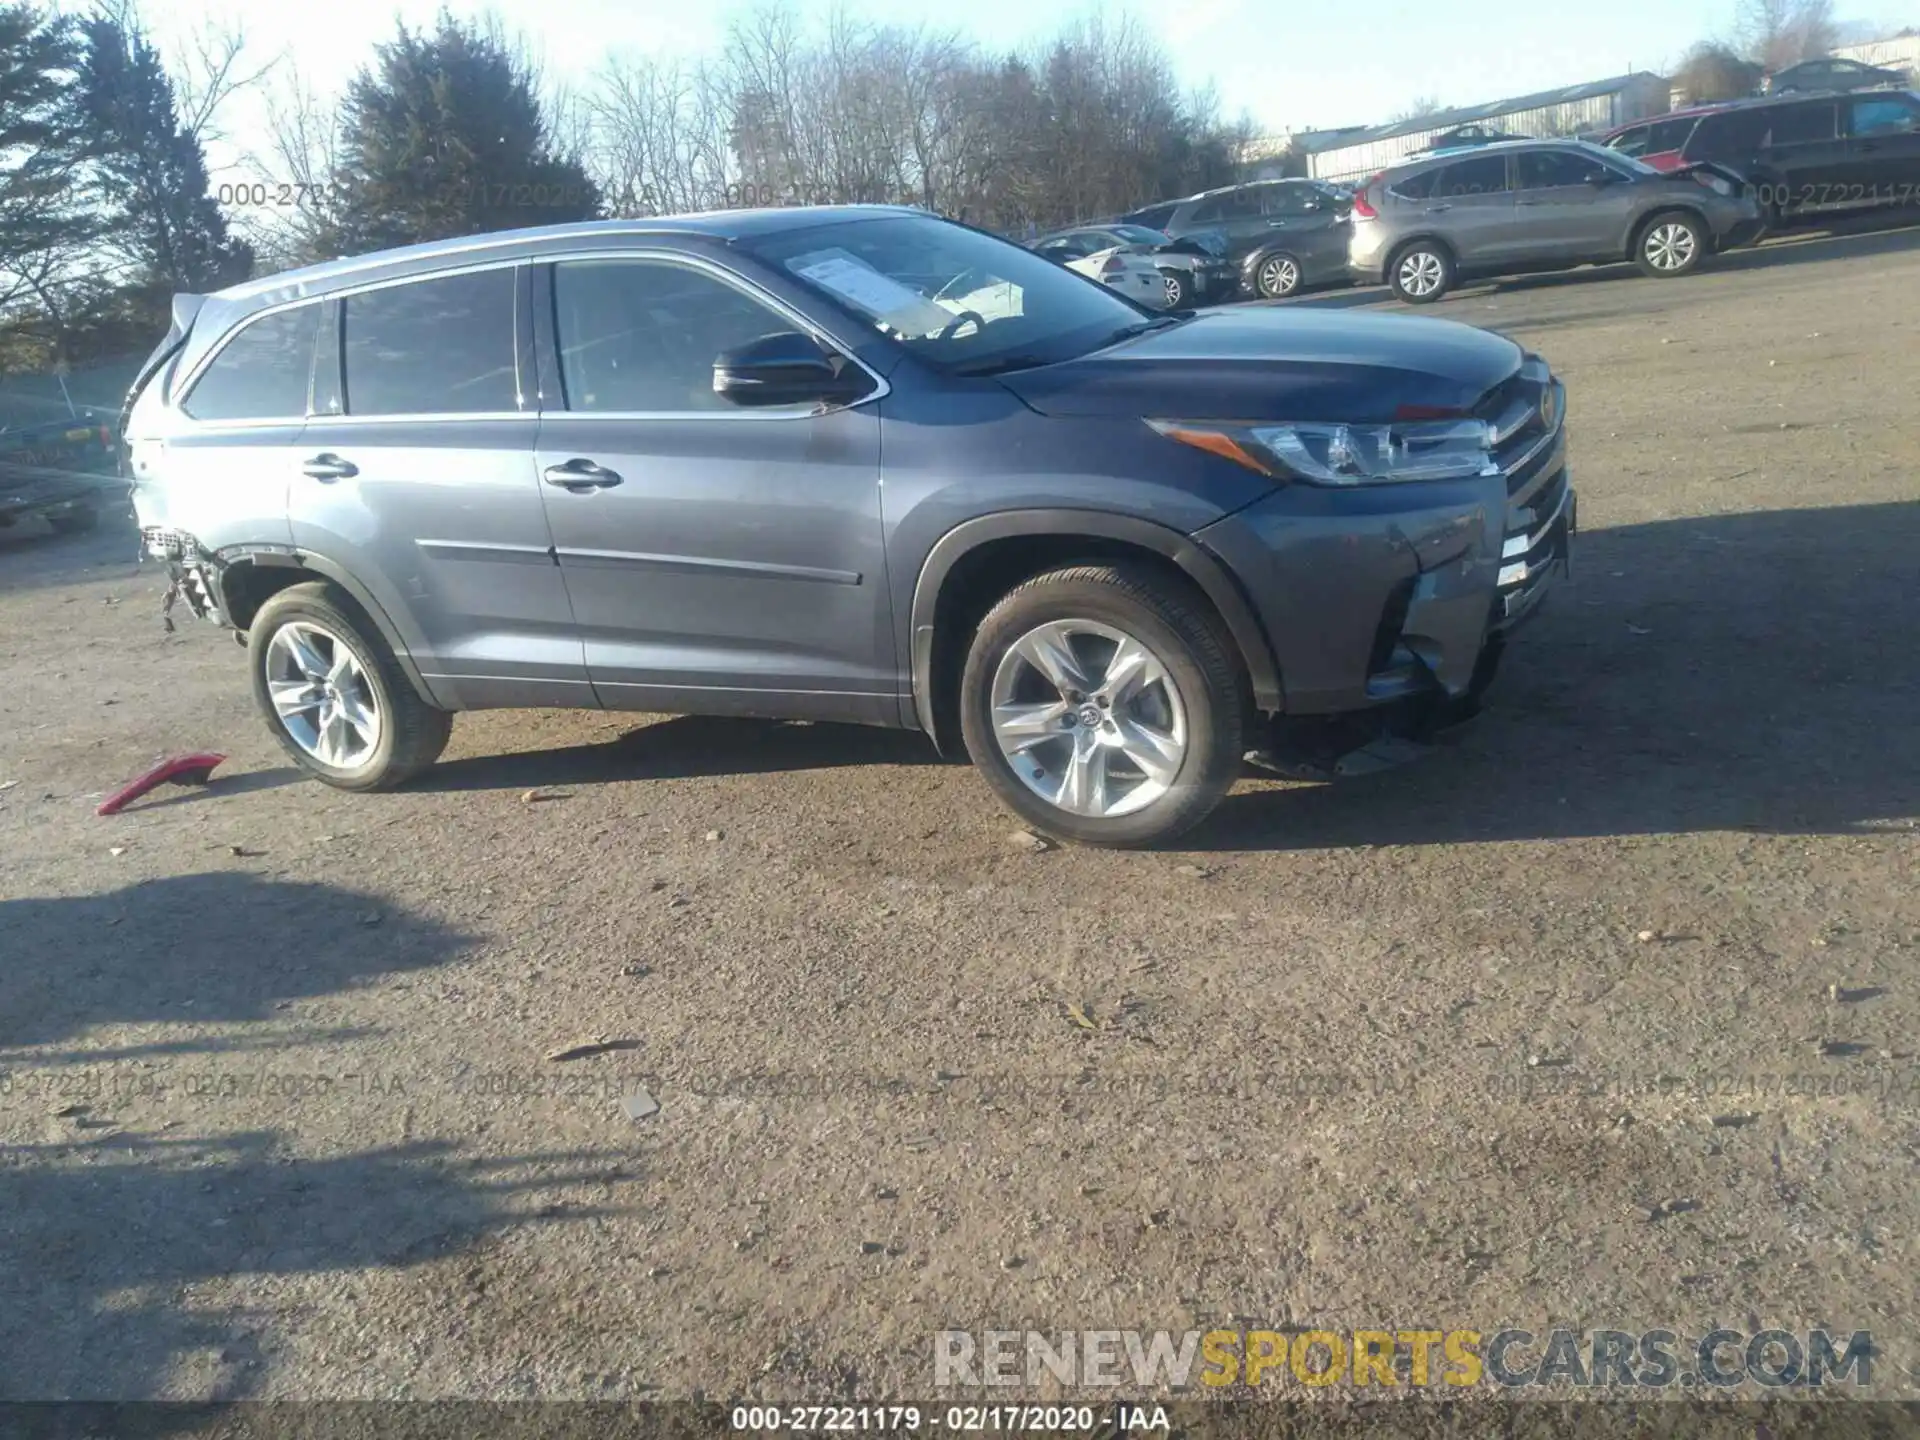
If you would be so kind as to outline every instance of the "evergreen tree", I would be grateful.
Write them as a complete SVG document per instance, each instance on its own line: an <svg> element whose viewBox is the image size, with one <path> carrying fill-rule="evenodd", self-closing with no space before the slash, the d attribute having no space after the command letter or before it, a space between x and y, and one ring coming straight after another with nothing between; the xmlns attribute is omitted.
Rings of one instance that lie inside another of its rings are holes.
<svg viewBox="0 0 1920 1440"><path fill-rule="evenodd" d="M0 312L22 300L45 306L48 290L96 230L80 185L83 127L74 103L73 73L80 54L72 20L48 14L29 3L0 4Z"/></svg>
<svg viewBox="0 0 1920 1440"><path fill-rule="evenodd" d="M600 192L577 161L555 153L529 66L497 38L442 14L432 35L400 26L394 39L378 47L376 63L351 82L343 108L340 167L334 178L326 248L338 254L461 235L591 218L600 211Z"/></svg>
<svg viewBox="0 0 1920 1440"><path fill-rule="evenodd" d="M245 279L253 264L250 248L229 235L226 221L210 193L205 161L199 139L181 126L173 87L154 48L142 34L103 14L84 21L78 96L88 135L88 172L99 212L108 220L108 244L127 262L129 284L148 294L162 317L173 292L200 293Z"/></svg>

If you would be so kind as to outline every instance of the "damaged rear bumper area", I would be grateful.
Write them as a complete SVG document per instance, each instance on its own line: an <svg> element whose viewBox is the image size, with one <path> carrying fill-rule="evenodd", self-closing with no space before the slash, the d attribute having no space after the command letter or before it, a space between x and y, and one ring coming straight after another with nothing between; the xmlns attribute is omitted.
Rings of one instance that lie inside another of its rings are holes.
<svg viewBox="0 0 1920 1440"><path fill-rule="evenodd" d="M211 552L204 549L194 537L178 530L152 526L141 529L142 557L166 563L171 580L162 602L162 623L170 633L174 627L171 613L182 599L197 618L231 629L232 623L223 607L220 578L225 564Z"/></svg>

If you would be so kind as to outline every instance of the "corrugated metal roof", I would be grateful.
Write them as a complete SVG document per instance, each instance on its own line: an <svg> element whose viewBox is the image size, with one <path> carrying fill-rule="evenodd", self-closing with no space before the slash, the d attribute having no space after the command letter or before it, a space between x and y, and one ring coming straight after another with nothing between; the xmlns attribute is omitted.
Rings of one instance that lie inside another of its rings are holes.
<svg viewBox="0 0 1920 1440"><path fill-rule="evenodd" d="M1667 82L1650 72L1634 72L1620 76L1469 107L1454 108L1398 122L1352 130L1311 132L1298 137L1299 148L1306 154L1364 144L1411 134L1452 129L1464 123L1579 102L1596 97L1615 94L1636 83L1649 82L1663 85Z"/></svg>

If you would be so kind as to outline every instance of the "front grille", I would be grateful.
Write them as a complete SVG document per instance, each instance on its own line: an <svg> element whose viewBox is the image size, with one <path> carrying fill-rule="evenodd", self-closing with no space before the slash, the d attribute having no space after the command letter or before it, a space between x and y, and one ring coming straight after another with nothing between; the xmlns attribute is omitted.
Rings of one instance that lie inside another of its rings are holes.
<svg viewBox="0 0 1920 1440"><path fill-rule="evenodd" d="M1571 498L1564 458L1564 391L1542 362L1531 358L1517 374L1483 398L1475 414L1495 426L1493 454L1506 479L1508 505L1496 599L1496 621L1515 620L1536 602L1555 563L1566 554Z"/></svg>

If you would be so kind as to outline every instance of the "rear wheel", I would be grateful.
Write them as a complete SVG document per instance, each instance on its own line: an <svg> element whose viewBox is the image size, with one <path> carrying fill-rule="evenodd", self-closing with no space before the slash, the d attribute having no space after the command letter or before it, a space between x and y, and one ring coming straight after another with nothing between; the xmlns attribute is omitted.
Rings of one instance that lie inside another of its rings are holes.
<svg viewBox="0 0 1920 1440"><path fill-rule="evenodd" d="M383 639L348 595L332 585L316 582L293 586L274 595L261 607L249 630L249 659L256 701L280 745L297 765L329 784L345 790L372 791L397 786L435 762L450 735L451 716L420 699Z"/></svg>
<svg viewBox="0 0 1920 1440"><path fill-rule="evenodd" d="M1244 700L1238 672L1210 614L1186 588L1146 570L1117 565L1076 567L1043 574L1010 591L983 620L973 639L962 682L962 726L969 754L999 796L1036 829L1081 843L1121 847L1151 845L1184 833L1211 812L1238 774Z"/></svg>
<svg viewBox="0 0 1920 1440"><path fill-rule="evenodd" d="M1449 251L1435 242L1416 242L1397 253L1388 270L1389 284L1399 298L1414 305L1437 302L1453 287L1456 277L1455 263Z"/></svg>
<svg viewBox="0 0 1920 1440"><path fill-rule="evenodd" d="M1635 247L1635 261L1644 274L1658 278L1671 278L1691 273L1702 264L1709 250L1709 242L1704 226L1695 216L1681 212L1668 212L1653 217L1642 230Z"/></svg>
<svg viewBox="0 0 1920 1440"><path fill-rule="evenodd" d="M1256 292L1263 298L1270 299L1286 298L1297 292L1301 284L1302 274L1298 261L1290 255L1282 253L1265 256L1256 268L1254 280Z"/></svg>

